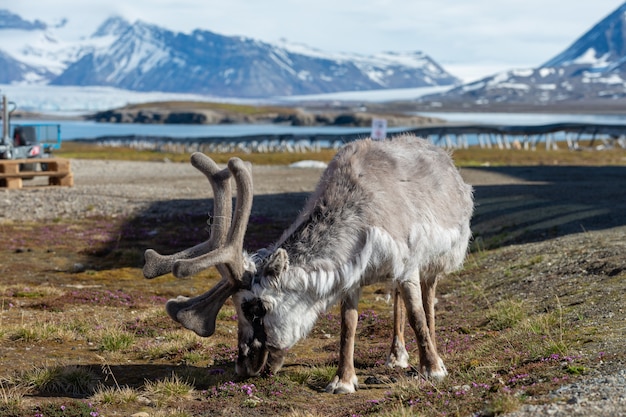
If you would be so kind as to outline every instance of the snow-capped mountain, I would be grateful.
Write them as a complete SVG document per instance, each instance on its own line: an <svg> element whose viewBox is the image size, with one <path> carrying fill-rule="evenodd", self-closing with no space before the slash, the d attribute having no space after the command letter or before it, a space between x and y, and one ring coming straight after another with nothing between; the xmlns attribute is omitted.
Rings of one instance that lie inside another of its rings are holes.
<svg viewBox="0 0 626 417"><path fill-rule="evenodd" d="M384 53L373 56L350 54L329 54L303 46L284 44L271 44L248 38L222 35L199 29L189 34L173 32L158 26L139 21L130 23L120 17L109 18L90 36L77 41L61 41L59 27L52 28L40 22L26 22L19 17L5 11L0 16L1 59L12 59L13 75L4 82L40 83L53 85L106 86L140 91L187 92L226 97L266 97L380 89L407 88L458 84L459 80L445 71L429 57L421 52L405 53ZM6 16L10 24L2 25L2 16Z"/></svg>
<svg viewBox="0 0 626 417"><path fill-rule="evenodd" d="M560 102L571 102L584 99L622 98L626 97L626 3L625 3L594 26L565 50L539 67L530 69L517 69L504 72L467 84L454 88L443 94L428 96L420 99L425 102L456 103L471 103L475 105L488 105L498 103L539 104L552 104Z"/></svg>
<svg viewBox="0 0 626 417"><path fill-rule="evenodd" d="M42 76L37 69L29 66L17 60L0 50L0 67L3 71L0 71L0 84L8 84L23 80L23 79L36 74L39 79Z"/></svg>
<svg viewBox="0 0 626 417"><path fill-rule="evenodd" d="M51 26L39 21L29 22L6 10L0 10L0 52L20 65L21 71L16 72L10 77L0 75L0 82L4 83L45 84L63 73L70 64L86 54L100 48L105 48L115 40L114 33L97 32L90 37L77 40L67 40L63 39L65 20ZM104 32L108 27L106 21L101 27Z"/></svg>

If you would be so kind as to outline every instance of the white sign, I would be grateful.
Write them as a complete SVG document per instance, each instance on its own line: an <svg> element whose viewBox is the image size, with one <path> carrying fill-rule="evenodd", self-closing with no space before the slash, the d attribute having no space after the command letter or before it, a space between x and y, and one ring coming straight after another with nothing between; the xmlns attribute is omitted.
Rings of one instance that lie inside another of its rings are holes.
<svg viewBox="0 0 626 417"><path fill-rule="evenodd" d="M387 119L381 119L373 118L372 123L371 138L375 140L384 140L386 137L387 123Z"/></svg>

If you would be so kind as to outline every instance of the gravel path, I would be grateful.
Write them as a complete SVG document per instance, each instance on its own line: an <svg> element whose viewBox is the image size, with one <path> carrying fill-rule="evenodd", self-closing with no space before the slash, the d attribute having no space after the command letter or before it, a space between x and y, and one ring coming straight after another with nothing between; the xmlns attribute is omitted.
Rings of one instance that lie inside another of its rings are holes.
<svg viewBox="0 0 626 417"><path fill-rule="evenodd" d="M626 370L621 370L615 374L597 377L561 387L549 395L551 403L539 405L524 405L520 410L506 415L510 417L542 417L546 416L561 417L617 417L626 415Z"/></svg>
<svg viewBox="0 0 626 417"><path fill-rule="evenodd" d="M561 234L626 225L626 201L624 188L618 185L626 183L626 167L588 167L578 168L556 167L506 167L508 168L463 169L462 173L466 181L475 187L477 203L473 224L473 233L484 237L515 225L526 225L525 233L531 230L541 233L558 226ZM178 209L194 209L205 211L210 207L197 207L198 200L212 197L209 184L205 177L188 163L82 160L71 160L76 185L70 188L45 186L47 178L39 177L25 183L24 190L0 190L0 222L10 220L39 220L99 215L116 216L136 215L153 216L167 215ZM255 201L254 210L259 214L296 215L308 193L313 191L323 169L259 166L253 166ZM521 230L510 230L512 238Z"/></svg>
<svg viewBox="0 0 626 417"><path fill-rule="evenodd" d="M475 186L477 205L473 228L479 239L500 238L500 244L548 240L557 235L574 234L587 230L602 230L605 237L613 233L624 235L626 204L623 185L626 181L626 167L569 168L562 167L462 169L466 181ZM210 187L205 177L186 163L71 160L76 185L70 188L42 186L46 181L44 177L27 182L24 190L0 190L0 222L38 221L99 215L114 216L167 216L181 210L209 211L209 207L203 199L211 198ZM607 375L589 375L584 381L562 387L545 398L539 399L545 405L526 405L509 416L514 417L539 416L626 416L626 372L623 364L607 368ZM322 169L254 166L255 196L254 214L294 217L315 185Z"/></svg>
<svg viewBox="0 0 626 417"><path fill-rule="evenodd" d="M46 186L47 178L40 177L30 181L24 181L24 190L0 190L0 221L43 220L103 215L116 217L140 214L144 216L167 216L179 210L207 212L210 206L200 205L198 200L212 197L210 186L205 176L187 163L83 160L72 160L71 163L75 187L56 187ZM297 212L292 203L301 204L307 193L312 192L323 169L316 168L299 168L254 166L255 196L266 202L274 194L279 200L275 205L271 205L264 211L281 212L291 215ZM257 204L254 209L258 211L262 208Z"/></svg>

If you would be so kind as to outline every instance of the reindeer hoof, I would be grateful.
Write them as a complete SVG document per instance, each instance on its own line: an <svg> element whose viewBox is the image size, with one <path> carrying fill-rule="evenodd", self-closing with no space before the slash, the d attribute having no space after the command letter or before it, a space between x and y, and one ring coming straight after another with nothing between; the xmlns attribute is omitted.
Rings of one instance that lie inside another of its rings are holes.
<svg viewBox="0 0 626 417"><path fill-rule="evenodd" d="M393 350L389 355L386 361L385 365L390 368L396 368L394 367L403 368L409 368L409 356L405 348L403 346L401 349L399 348Z"/></svg>
<svg viewBox="0 0 626 417"><path fill-rule="evenodd" d="M325 390L327 393L338 394L343 394L354 393L358 388L358 380L355 375L350 382L346 382L340 381L339 377L335 376L332 382L328 384Z"/></svg>
<svg viewBox="0 0 626 417"><path fill-rule="evenodd" d="M428 367L422 365L422 372L425 377L433 380L440 381L444 379L448 374L447 370L442 360L439 357L437 367L426 368Z"/></svg>

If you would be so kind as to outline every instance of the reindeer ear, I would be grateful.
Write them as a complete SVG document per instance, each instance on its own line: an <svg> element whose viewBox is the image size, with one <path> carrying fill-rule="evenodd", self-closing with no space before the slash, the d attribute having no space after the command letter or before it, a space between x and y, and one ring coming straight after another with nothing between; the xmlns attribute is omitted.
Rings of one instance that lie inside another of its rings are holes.
<svg viewBox="0 0 626 417"><path fill-rule="evenodd" d="M287 252L284 249L280 248L273 252L270 256L268 261L263 270L263 275L267 277L276 279L289 268L289 260Z"/></svg>

